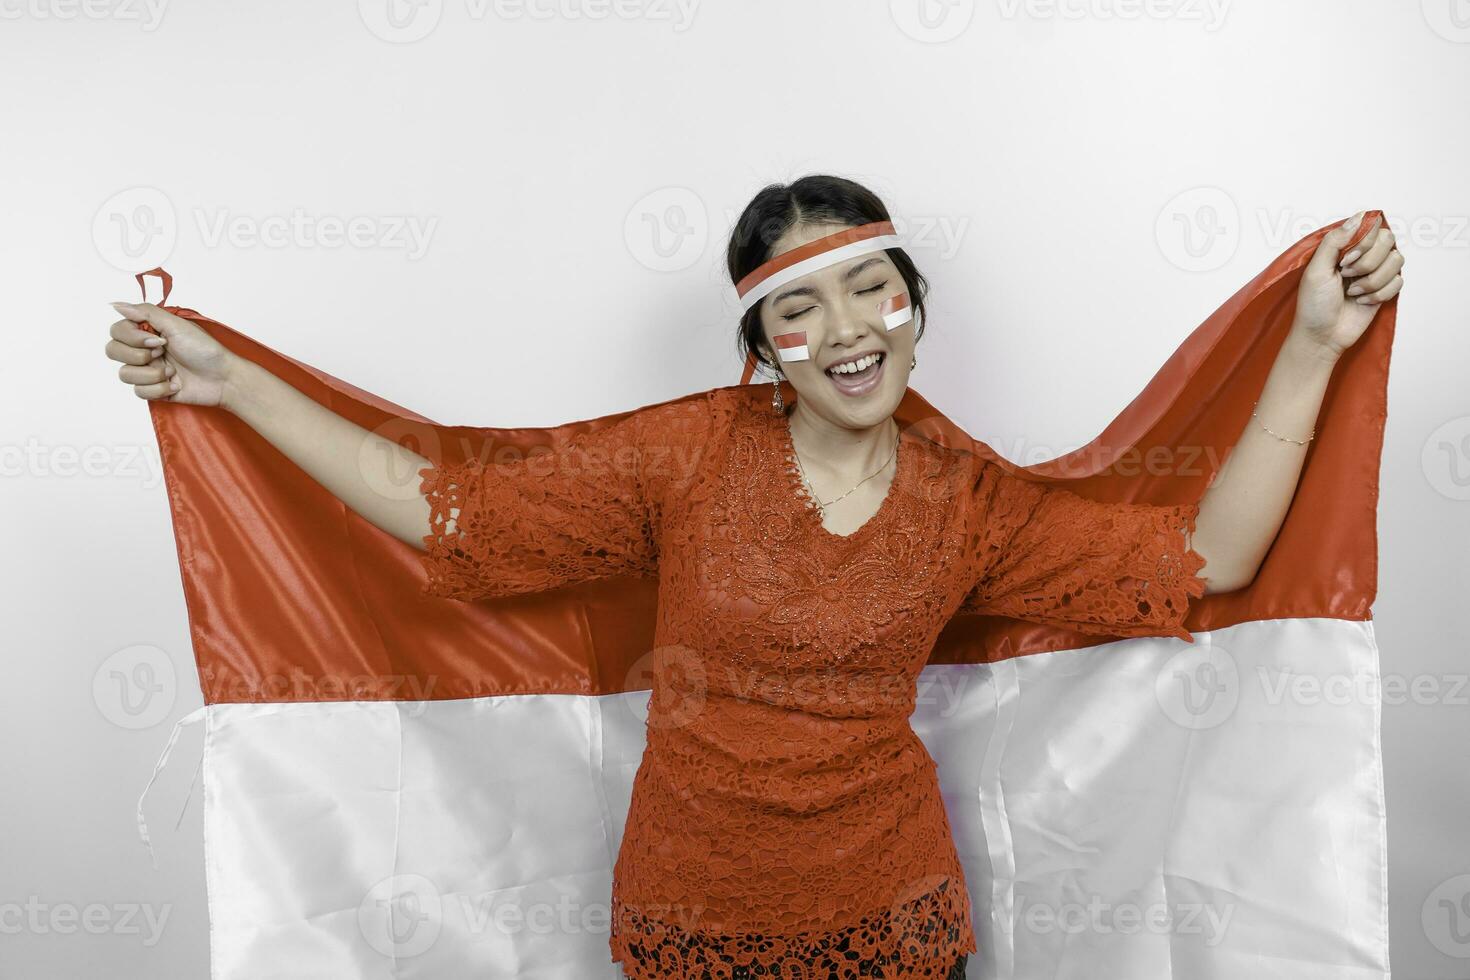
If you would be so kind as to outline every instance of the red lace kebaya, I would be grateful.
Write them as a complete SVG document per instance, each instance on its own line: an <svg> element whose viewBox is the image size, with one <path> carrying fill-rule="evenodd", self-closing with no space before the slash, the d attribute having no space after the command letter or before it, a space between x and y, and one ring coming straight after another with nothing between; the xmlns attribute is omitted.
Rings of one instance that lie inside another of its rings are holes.
<svg viewBox="0 0 1470 980"><path fill-rule="evenodd" d="M856 979L881 962L886 976L943 979L960 955L976 951L971 903L943 804L934 762L910 726L918 677L943 626L959 611L996 614L1108 636L1181 636L1190 598L1203 594L1202 557L1186 546L1199 506L1105 503L1008 473L991 461L903 432L892 485L877 513L850 536L829 532L797 475L787 419L770 411L766 384L708 391L645 408L545 453L506 463L439 464L420 471L433 516L423 559L429 593L466 600L523 594L620 574L657 576L659 600L646 752L639 767L613 879L611 953L631 979L766 976Z"/></svg>

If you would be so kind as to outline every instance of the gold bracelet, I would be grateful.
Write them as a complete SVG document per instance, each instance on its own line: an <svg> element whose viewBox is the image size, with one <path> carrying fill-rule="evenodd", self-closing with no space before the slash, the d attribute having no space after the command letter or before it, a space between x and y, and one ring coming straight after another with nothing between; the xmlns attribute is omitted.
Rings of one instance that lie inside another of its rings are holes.
<svg viewBox="0 0 1470 980"><path fill-rule="evenodd" d="M1315 437L1315 427L1306 440L1297 440L1278 434L1265 425L1264 421L1260 420L1253 405L1252 417L1258 421L1263 429L1280 440L1300 445L1305 445Z"/></svg>

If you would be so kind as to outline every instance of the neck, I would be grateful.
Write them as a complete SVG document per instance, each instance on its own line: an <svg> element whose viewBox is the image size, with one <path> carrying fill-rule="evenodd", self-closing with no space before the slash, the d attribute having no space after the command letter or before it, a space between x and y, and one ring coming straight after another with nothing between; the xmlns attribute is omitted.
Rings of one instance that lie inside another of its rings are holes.
<svg viewBox="0 0 1470 980"><path fill-rule="evenodd" d="M803 403L799 400L789 413L792 441L810 478L814 471L838 481L854 482L867 476L892 457L899 428L892 415L872 427L853 429L838 425L802 407Z"/></svg>

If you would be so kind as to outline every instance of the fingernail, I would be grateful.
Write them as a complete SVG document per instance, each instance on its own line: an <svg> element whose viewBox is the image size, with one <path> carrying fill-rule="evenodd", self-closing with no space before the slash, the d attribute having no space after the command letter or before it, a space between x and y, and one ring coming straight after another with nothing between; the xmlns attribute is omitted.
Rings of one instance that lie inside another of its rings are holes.
<svg viewBox="0 0 1470 980"><path fill-rule="evenodd" d="M1363 296L1364 297L1359 297L1354 301L1360 304L1366 304L1371 302L1371 297Z"/></svg>
<svg viewBox="0 0 1470 980"><path fill-rule="evenodd" d="M155 359L163 355L164 352L160 349L154 348L150 353L150 358Z"/></svg>
<svg viewBox="0 0 1470 980"><path fill-rule="evenodd" d="M1354 285L1347 290L1346 295L1351 296L1355 296L1363 292L1363 289L1361 285Z"/></svg>
<svg viewBox="0 0 1470 980"><path fill-rule="evenodd" d="M180 384L176 379L170 383L170 389L175 391L180 388Z"/></svg>
<svg viewBox="0 0 1470 980"><path fill-rule="evenodd" d="M161 346L164 342L164 338L155 336L145 338L143 344L148 347L156 347Z"/></svg>
<svg viewBox="0 0 1470 980"><path fill-rule="evenodd" d="M1360 250L1355 250L1342 259L1340 265L1345 266L1350 264L1358 258L1362 254Z"/></svg>

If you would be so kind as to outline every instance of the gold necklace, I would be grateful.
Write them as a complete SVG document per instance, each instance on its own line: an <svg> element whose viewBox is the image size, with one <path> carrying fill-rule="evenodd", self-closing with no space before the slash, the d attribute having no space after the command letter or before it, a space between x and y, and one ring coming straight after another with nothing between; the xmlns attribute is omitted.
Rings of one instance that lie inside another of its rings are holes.
<svg viewBox="0 0 1470 980"><path fill-rule="evenodd" d="M793 455L803 482L818 508L825 513L825 508L839 501L885 470L896 455L901 437L901 431L895 439L893 448L889 456L879 468L859 482L846 492L824 503L818 498L813 487L806 476L799 455L794 444L794 438L789 438ZM789 432L789 416L787 422Z"/></svg>

